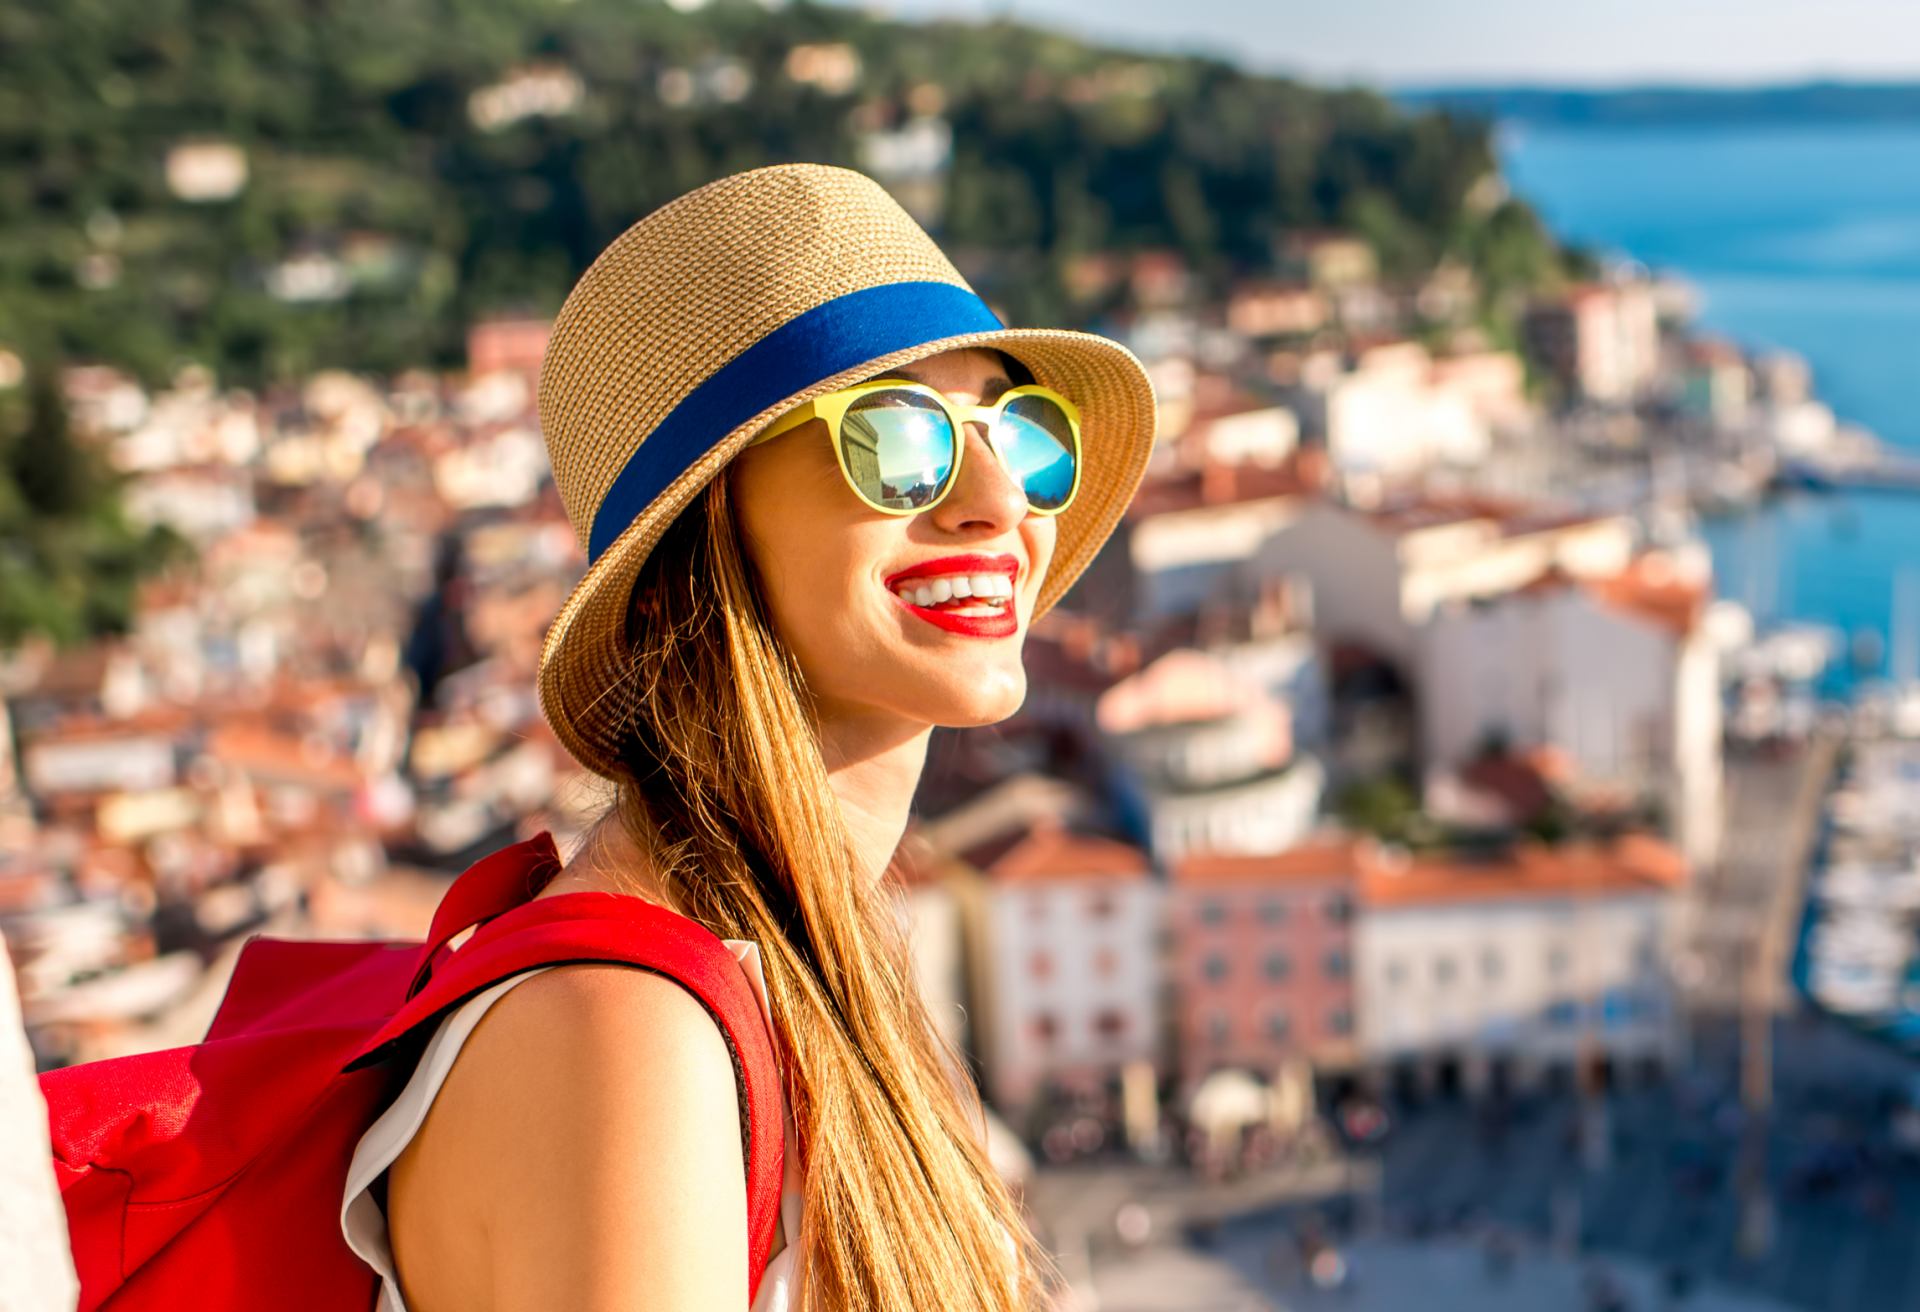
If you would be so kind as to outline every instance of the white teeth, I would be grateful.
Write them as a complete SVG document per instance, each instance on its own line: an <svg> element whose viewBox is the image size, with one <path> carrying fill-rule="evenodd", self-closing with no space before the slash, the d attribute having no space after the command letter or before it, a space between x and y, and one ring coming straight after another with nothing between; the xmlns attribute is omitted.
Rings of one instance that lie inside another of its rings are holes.
<svg viewBox="0 0 1920 1312"><path fill-rule="evenodd" d="M1005 576L996 574L942 576L905 581L895 585L894 590L903 600L918 606L934 606L953 600L979 599L982 605L952 609L954 614L1000 614L1013 596L1012 581Z"/></svg>

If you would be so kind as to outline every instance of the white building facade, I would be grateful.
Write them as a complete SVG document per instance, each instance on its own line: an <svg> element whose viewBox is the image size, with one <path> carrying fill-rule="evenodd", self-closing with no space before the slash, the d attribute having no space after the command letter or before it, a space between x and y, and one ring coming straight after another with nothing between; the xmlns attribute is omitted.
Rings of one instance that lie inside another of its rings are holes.
<svg viewBox="0 0 1920 1312"><path fill-rule="evenodd" d="M1668 860L1656 860L1669 872L1638 877L1631 856L1617 860L1589 853L1569 859L1544 852L1521 863L1440 873L1414 868L1401 888L1392 870L1369 877L1355 934L1356 996L1362 1062L1381 1077L1412 1069L1475 1089L1528 1086L1555 1072L1570 1075L1584 1053L1603 1059L1619 1073L1675 1061L1681 1034L1676 990L1671 977L1678 889Z"/></svg>
<svg viewBox="0 0 1920 1312"><path fill-rule="evenodd" d="M1419 630L1442 602L1512 592L1554 569L1579 577L1618 573L1631 561L1634 545L1633 527L1624 517L1563 515L1499 502L1458 499L1396 502L1369 509L1316 501L1275 531L1261 548L1250 568L1258 573L1303 575L1311 587L1315 628L1324 640L1360 643L1410 671L1416 662Z"/></svg>
<svg viewBox="0 0 1920 1312"><path fill-rule="evenodd" d="M1427 767L1457 767L1492 747L1504 750L1554 749L1574 766L1581 785L1656 800L1679 847L1697 867L1717 858L1723 822L1723 720L1718 649L1682 594L1686 581L1676 563L1666 592L1679 604L1666 605L1627 578L1586 586L1569 579L1480 603L1451 605L1435 615L1422 633L1418 669L1422 754ZM1694 579L1702 602L1708 580Z"/></svg>
<svg viewBox="0 0 1920 1312"><path fill-rule="evenodd" d="M974 929L976 1036L990 1097L1001 1111L1017 1121L1049 1087L1095 1093L1107 1087L1129 1063L1145 1059L1158 1065L1164 1059L1161 950L1164 885L1150 876L1145 854L1126 844L1043 828L983 869Z"/></svg>

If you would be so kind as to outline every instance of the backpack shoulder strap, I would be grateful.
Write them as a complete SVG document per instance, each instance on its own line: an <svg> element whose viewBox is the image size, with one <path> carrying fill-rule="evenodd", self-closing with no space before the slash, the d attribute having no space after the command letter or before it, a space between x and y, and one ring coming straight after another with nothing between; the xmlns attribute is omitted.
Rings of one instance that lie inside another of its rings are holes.
<svg viewBox="0 0 1920 1312"><path fill-rule="evenodd" d="M409 992L410 997L423 987L437 954L458 934L529 901L561 869L561 858L550 831L544 830L533 837L495 852L468 867L451 885L437 906Z"/></svg>
<svg viewBox="0 0 1920 1312"><path fill-rule="evenodd" d="M385 1059L450 1008L506 977L537 967L576 962L607 962L631 965L673 978L695 996L715 1019L732 1055L740 1088L749 1211L749 1268L754 1290L769 1259L779 1208L784 1162L782 1091L773 1040L760 1004L731 950L710 930L685 916L633 896L583 891L530 901L488 919L465 944L436 963L425 983L354 1054L343 1069L349 1072ZM423 968L435 945L430 937Z"/></svg>

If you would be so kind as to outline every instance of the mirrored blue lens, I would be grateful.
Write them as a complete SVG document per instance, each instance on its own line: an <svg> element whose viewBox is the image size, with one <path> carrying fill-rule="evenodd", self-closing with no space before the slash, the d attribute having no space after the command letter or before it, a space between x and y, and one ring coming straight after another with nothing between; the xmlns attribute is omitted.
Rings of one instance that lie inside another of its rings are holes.
<svg viewBox="0 0 1920 1312"><path fill-rule="evenodd" d="M907 511L925 506L941 493L953 471L955 446L952 428L944 412L931 398L903 390L873 392L852 404L840 425L841 447L848 471L863 496L876 506Z"/></svg>
<svg viewBox="0 0 1920 1312"><path fill-rule="evenodd" d="M1074 489L1076 467L1071 422L1060 406L1048 398L1030 395L1016 398L1007 405L995 433L996 444L1014 477L1025 490L1030 506L1039 511L1057 510L1067 502Z"/></svg>

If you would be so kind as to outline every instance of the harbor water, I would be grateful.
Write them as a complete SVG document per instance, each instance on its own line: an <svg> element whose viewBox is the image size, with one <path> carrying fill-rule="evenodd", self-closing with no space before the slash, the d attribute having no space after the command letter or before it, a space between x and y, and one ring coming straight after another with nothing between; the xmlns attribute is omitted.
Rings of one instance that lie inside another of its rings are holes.
<svg viewBox="0 0 1920 1312"><path fill-rule="evenodd" d="M1500 132L1502 166L1513 189L1537 206L1554 229L1568 238L1681 275L1700 291L1700 325L1748 348L1784 348L1804 356L1813 368L1815 391L1843 421L1864 427L1894 445L1920 452L1920 124L1653 128L1567 128L1510 124ZM1894 628L1920 624L1895 607L1900 575L1920 569L1920 496L1902 493L1799 494L1703 524L1723 594L1746 603L1761 622L1800 621L1832 626L1846 641L1850 666L1830 689L1841 692L1853 677L1879 677L1915 643L1893 637Z"/></svg>

